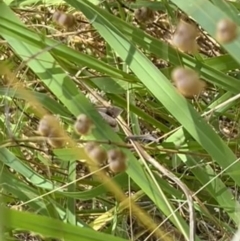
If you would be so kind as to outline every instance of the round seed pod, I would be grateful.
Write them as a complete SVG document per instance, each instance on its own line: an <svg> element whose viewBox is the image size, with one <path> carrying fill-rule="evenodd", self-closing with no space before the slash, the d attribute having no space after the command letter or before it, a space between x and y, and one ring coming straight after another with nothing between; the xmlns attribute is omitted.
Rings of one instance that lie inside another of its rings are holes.
<svg viewBox="0 0 240 241"><path fill-rule="evenodd" d="M126 163L118 161L114 161L116 162L111 162L109 165L110 170L114 173L124 172L127 168Z"/></svg>
<svg viewBox="0 0 240 241"><path fill-rule="evenodd" d="M52 129L48 136L47 140L48 144L54 148L60 148L65 147L63 146L67 143L66 142L63 135L62 136L61 130L57 129Z"/></svg>
<svg viewBox="0 0 240 241"><path fill-rule="evenodd" d="M86 152L90 157L91 158L97 163L100 164L104 163L107 159L107 152L98 144L94 142L89 142L85 144L84 148Z"/></svg>
<svg viewBox="0 0 240 241"><path fill-rule="evenodd" d="M56 124L58 121L58 120L55 116L51 115L45 115L40 121L39 123L37 132L41 135L44 136L48 136L52 129Z"/></svg>
<svg viewBox="0 0 240 241"><path fill-rule="evenodd" d="M134 13L135 18L141 23L142 22L148 22L153 20L154 16L154 14L152 10L146 7L143 7L136 9Z"/></svg>
<svg viewBox="0 0 240 241"><path fill-rule="evenodd" d="M237 36L237 30L238 32L237 26L232 20L228 19L222 19L217 23L216 34L216 38L218 42L225 44L233 41Z"/></svg>
<svg viewBox="0 0 240 241"><path fill-rule="evenodd" d="M90 134L91 131L94 126L91 120L84 114L80 114L77 118L77 119L74 125L74 128L77 134L78 133L80 135L86 135Z"/></svg>
<svg viewBox="0 0 240 241"><path fill-rule="evenodd" d="M191 24L187 23L181 20L177 27L172 39L172 44L177 48L185 52L194 53L198 51L198 46L196 41L197 33L197 28Z"/></svg>
<svg viewBox="0 0 240 241"><path fill-rule="evenodd" d="M171 74L172 79L174 82L179 92L184 96L188 98L191 98L195 96L195 95L199 95L204 88L205 87L205 83L201 80L200 81L198 73L191 69L187 69L183 67L178 67L173 70Z"/></svg>
<svg viewBox="0 0 240 241"><path fill-rule="evenodd" d="M108 151L108 161L110 170L114 173L124 172L127 168L126 159L126 155L119 149L113 149Z"/></svg>
<svg viewBox="0 0 240 241"><path fill-rule="evenodd" d="M73 27L75 24L75 19L73 15L64 13L65 12L57 11L53 14L52 18L53 20L53 21L60 25L65 27L68 28Z"/></svg>

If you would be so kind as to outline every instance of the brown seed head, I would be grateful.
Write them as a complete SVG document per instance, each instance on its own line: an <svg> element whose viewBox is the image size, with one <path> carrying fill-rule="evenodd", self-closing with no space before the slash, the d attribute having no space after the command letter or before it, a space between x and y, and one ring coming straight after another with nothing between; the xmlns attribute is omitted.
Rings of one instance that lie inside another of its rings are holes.
<svg viewBox="0 0 240 241"><path fill-rule="evenodd" d="M40 121L38 126L38 130L36 131L38 131L40 135L44 136L48 136L54 126L56 126L56 123L58 123L58 119L55 116L51 115L45 115Z"/></svg>
<svg viewBox="0 0 240 241"><path fill-rule="evenodd" d="M237 26L232 20L228 19L222 19L217 23L216 36L217 41L224 44L231 42L237 37L237 30L238 32Z"/></svg>
<svg viewBox="0 0 240 241"><path fill-rule="evenodd" d="M92 142L88 142L84 147L86 152L90 157L91 158L95 161L96 161L97 164L101 164L105 162L107 159L107 153L99 144Z"/></svg>
<svg viewBox="0 0 240 241"><path fill-rule="evenodd" d="M195 71L191 69L187 69L182 67L178 67L173 70L171 76L179 92L184 96L188 98L191 98L196 95L199 95L205 86L204 82L199 79L199 75Z"/></svg>
<svg viewBox="0 0 240 241"><path fill-rule="evenodd" d="M88 135L91 131L94 126L91 120L84 114L80 114L77 118L77 119L74 125L74 128L77 134L78 133L80 135Z"/></svg>
<svg viewBox="0 0 240 241"><path fill-rule="evenodd" d="M52 19L58 24L67 28L69 28L75 25L75 19L73 15L64 13L65 12L57 11L53 14L53 15Z"/></svg>
<svg viewBox="0 0 240 241"><path fill-rule="evenodd" d="M115 173L122 172L126 170L127 168L126 159L126 155L119 149L113 149L108 151L108 161L110 170Z"/></svg>
<svg viewBox="0 0 240 241"><path fill-rule="evenodd" d="M154 17L154 14L152 10L146 7L143 7L136 9L134 13L135 14L135 18L140 22L145 22L152 21Z"/></svg>
<svg viewBox="0 0 240 241"><path fill-rule="evenodd" d="M61 14L65 14L63 12L57 11L53 13L52 20L55 22L57 22L61 15Z"/></svg>
<svg viewBox="0 0 240 241"><path fill-rule="evenodd" d="M125 162L117 161L113 162L110 162L109 165L110 170L114 173L124 172L127 168L127 166Z"/></svg>
<svg viewBox="0 0 240 241"><path fill-rule="evenodd" d="M174 34L172 40L172 44L177 48L185 52L194 53L198 50L198 46L196 41L197 33L197 28L191 24L187 23L183 21L180 21Z"/></svg>
<svg viewBox="0 0 240 241"><path fill-rule="evenodd" d="M64 136L61 131L62 130L56 129L52 129L48 136L48 137L47 141L49 145L50 145L54 148L62 148L66 143L65 139L64 141Z"/></svg>

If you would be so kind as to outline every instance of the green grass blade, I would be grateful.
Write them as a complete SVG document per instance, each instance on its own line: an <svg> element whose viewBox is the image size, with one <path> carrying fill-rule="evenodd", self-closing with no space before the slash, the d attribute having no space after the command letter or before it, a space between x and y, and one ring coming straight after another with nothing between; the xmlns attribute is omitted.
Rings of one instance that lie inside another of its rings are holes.
<svg viewBox="0 0 240 241"><path fill-rule="evenodd" d="M0 148L0 158L2 163L3 163L14 170L18 172L22 175L35 186L50 190L51 190L55 187L56 187L51 181L47 180L46 179L46 178L35 172L29 167L23 163L11 152L5 148Z"/></svg>
<svg viewBox="0 0 240 241"><path fill-rule="evenodd" d="M76 223L76 200L73 198L68 197L67 201L66 214L66 218L69 223L73 225L77 224ZM68 170L68 182L72 182L72 181L76 180L76 167L77 163L76 161L70 162L69 160L68 165L69 165ZM76 190L76 183L72 183L72 184L68 186L68 191L71 192L75 192Z"/></svg>
<svg viewBox="0 0 240 241"><path fill-rule="evenodd" d="M13 210L3 207L1 210L1 216L3 216L5 221L4 224L5 227L18 229L23 230L27 230L43 235L44 237L48 237L62 239L69 241L101 241L109 240L116 241L124 241L125 239L120 238L110 235L98 232L95 231L89 228L81 228L68 224L66 224L60 221L46 217L33 214L26 212L21 212Z"/></svg>

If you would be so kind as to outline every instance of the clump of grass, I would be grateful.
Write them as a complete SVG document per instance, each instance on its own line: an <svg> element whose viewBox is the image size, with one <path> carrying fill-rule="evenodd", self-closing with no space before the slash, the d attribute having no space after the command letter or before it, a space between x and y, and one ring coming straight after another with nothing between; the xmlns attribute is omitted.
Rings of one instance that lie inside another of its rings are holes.
<svg viewBox="0 0 240 241"><path fill-rule="evenodd" d="M4 2L0 3L0 33L3 45L1 51L3 85L0 89L2 105L0 137L2 141L0 151L2 173L1 177L3 210L7 218L3 226L3 235L8 239L20 234L28 241L36 237L31 233L39 233L38 241L47 237L70 240L86 239L100 241L108 239L115 241L128 240L231 240L238 227L238 199L240 182L237 171L240 167L238 135L233 135L239 127L238 119L239 113L238 103L240 87L238 77L239 67L238 22L239 6L235 3L220 1L206 1L203 6L201 1L181 0L168 1L114 1L96 2L95 6L89 1L69 2L47 6L38 3L31 6L32 10L27 7L21 7L14 3L14 12ZM89 96L94 96L97 101L93 103ZM21 18L23 26L16 16ZM13 206L12 210L4 206Z"/></svg>

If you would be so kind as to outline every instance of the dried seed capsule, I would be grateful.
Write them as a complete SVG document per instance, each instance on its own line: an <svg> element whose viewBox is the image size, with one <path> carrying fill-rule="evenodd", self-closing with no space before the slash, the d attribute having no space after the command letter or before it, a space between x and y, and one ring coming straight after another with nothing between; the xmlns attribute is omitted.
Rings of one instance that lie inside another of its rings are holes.
<svg viewBox="0 0 240 241"><path fill-rule="evenodd" d="M91 158L99 164L100 164L104 163L107 159L107 152L98 144L94 142L88 142L84 147L85 150L90 157Z"/></svg>
<svg viewBox="0 0 240 241"><path fill-rule="evenodd" d="M172 40L172 44L177 48L185 52L193 53L197 52L198 48L197 42L196 41L197 33L197 29L191 24L181 21L180 21L174 34Z"/></svg>
<svg viewBox="0 0 240 241"><path fill-rule="evenodd" d="M57 11L53 14L53 15L52 19L58 24L67 28L69 28L75 25L75 19L73 15L64 13L65 12Z"/></svg>
<svg viewBox="0 0 240 241"><path fill-rule="evenodd" d="M148 22L153 20L154 16L154 14L152 10L146 7L143 7L136 9L134 13L135 14L135 18L140 22Z"/></svg>
<svg viewBox="0 0 240 241"><path fill-rule="evenodd" d="M62 148L66 143L65 138L64 140L64 135L62 133L60 129L52 129L48 136L48 137L47 141L49 145L50 145L54 148Z"/></svg>
<svg viewBox="0 0 240 241"><path fill-rule="evenodd" d="M224 44L231 42L237 37L237 26L232 20L228 19L222 19L217 23L216 36L217 41Z"/></svg>
<svg viewBox="0 0 240 241"><path fill-rule="evenodd" d="M110 170L115 173L122 172L126 170L127 168L126 159L126 155L119 149L113 149L108 151L108 161Z"/></svg>
<svg viewBox="0 0 240 241"><path fill-rule="evenodd" d="M57 122L58 124L58 120L55 116L51 115L45 115L40 121L38 126L38 130L36 131L38 131L40 135L44 136L48 136L52 129L56 124Z"/></svg>
<svg viewBox="0 0 240 241"><path fill-rule="evenodd" d="M185 67L178 67L173 70L171 76L179 92L184 96L188 98L192 98L194 95L198 95L202 91L205 86L204 82L199 79L199 75L194 70L183 68Z"/></svg>
<svg viewBox="0 0 240 241"><path fill-rule="evenodd" d="M114 161L116 162L111 162L109 165L110 170L114 173L124 172L127 168L126 163L118 161Z"/></svg>
<svg viewBox="0 0 240 241"><path fill-rule="evenodd" d="M90 134L91 131L94 126L91 120L84 114L80 114L77 118L77 119L74 125L74 128L77 134L78 133L80 135L86 135Z"/></svg>

